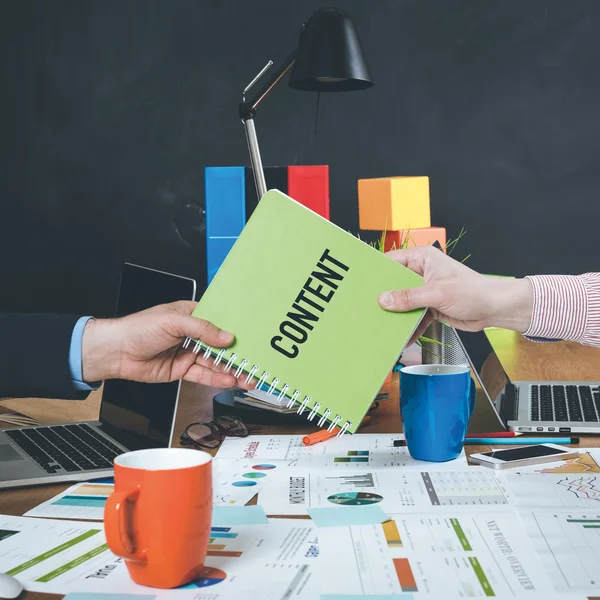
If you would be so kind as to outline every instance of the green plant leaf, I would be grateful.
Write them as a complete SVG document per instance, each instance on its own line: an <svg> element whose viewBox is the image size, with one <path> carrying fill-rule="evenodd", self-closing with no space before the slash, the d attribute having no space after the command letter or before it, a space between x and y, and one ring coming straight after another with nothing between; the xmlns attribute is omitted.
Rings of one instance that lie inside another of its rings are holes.
<svg viewBox="0 0 600 600"><path fill-rule="evenodd" d="M446 344L438 340L424 336L420 336L419 339L420 341L430 343L437 345L443 346L448 348L452 348L451 344Z"/></svg>

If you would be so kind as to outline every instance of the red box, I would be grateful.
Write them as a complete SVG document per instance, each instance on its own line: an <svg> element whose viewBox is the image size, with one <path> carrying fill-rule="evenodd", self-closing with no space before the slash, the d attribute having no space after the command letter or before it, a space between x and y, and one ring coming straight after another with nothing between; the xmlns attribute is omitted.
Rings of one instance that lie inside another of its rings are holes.
<svg viewBox="0 0 600 600"><path fill-rule="evenodd" d="M316 165L314 166L288 166L288 195L295 200L327 219L330 220L329 176L329 169L328 165Z"/></svg>

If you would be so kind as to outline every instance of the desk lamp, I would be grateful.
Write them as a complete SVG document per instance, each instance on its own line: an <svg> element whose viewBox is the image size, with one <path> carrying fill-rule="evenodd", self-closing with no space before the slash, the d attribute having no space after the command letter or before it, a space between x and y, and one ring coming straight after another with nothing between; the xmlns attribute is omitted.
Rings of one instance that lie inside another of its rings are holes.
<svg viewBox="0 0 600 600"><path fill-rule="evenodd" d="M259 201L267 191L265 177L258 144L254 120L257 108L282 78L291 70L289 85L294 89L317 92L332 92L362 90L372 86L373 82L363 55L357 32L351 18L339 9L330 7L317 10L302 27L297 47L277 69L248 97L250 92L273 65L273 60L269 61L243 91L242 98L239 107L239 113L245 127L251 163Z"/></svg>

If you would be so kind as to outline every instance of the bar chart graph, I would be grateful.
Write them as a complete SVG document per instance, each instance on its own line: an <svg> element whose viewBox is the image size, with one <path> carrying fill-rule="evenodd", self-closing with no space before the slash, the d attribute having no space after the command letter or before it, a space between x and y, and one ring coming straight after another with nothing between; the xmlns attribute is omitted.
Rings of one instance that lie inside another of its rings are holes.
<svg viewBox="0 0 600 600"><path fill-rule="evenodd" d="M393 559L393 563L400 585L402 592L418 592L417 584L411 568L410 561L406 558Z"/></svg>
<svg viewBox="0 0 600 600"><path fill-rule="evenodd" d="M375 487L374 477L372 473L361 473L363 474L349 475L344 475L326 476L325 479L333 484L337 485L341 488L347 487L354 488L370 488Z"/></svg>
<svg viewBox="0 0 600 600"><path fill-rule="evenodd" d="M526 517L525 522L534 541L535 548L547 572L559 590L585 593L596 596L600 590L600 574L597 567L600 557L600 514L594 511L578 512L556 511L534 511Z"/></svg>
<svg viewBox="0 0 600 600"><path fill-rule="evenodd" d="M96 483L88 482L70 487L62 493L28 512L26 516L68 519L97 520L102 520L107 499L114 492L114 483Z"/></svg>
<svg viewBox="0 0 600 600"><path fill-rule="evenodd" d="M567 523L578 523L582 525L583 529L596 529L600 528L600 519L593 520L577 519L567 519Z"/></svg>
<svg viewBox="0 0 600 600"><path fill-rule="evenodd" d="M461 555L467 552L477 551L481 546L482 542L480 530L481 523L470 516L452 517L445 515L429 515L407 515L397 516L394 521L389 521L382 524L388 548L403 547L408 551L446 553ZM394 538L392 534L392 526L398 530L398 538L403 541L398 544L390 543ZM505 520L496 526L504 528Z"/></svg>
<svg viewBox="0 0 600 600"><path fill-rule="evenodd" d="M470 543L459 520L455 518L450 518L449 521L452 528L458 539L462 549L466 551L473 551Z"/></svg>
<svg viewBox="0 0 600 600"><path fill-rule="evenodd" d="M368 450L348 450L345 456L338 456L334 457L334 463L369 463L369 454L370 454Z"/></svg>
<svg viewBox="0 0 600 600"><path fill-rule="evenodd" d="M211 533L209 541L207 556L212 557L222 557L237 558L241 557L243 553L240 551L232 550L228 550L228 541L234 540L238 537L238 533L232 531L232 527L211 527Z"/></svg>
<svg viewBox="0 0 600 600"><path fill-rule="evenodd" d="M97 496L83 496L67 495L54 502L55 506L87 507L90 508L101 508L103 509L106 503L107 497Z"/></svg>
<svg viewBox="0 0 600 600"><path fill-rule="evenodd" d="M403 546L402 540L395 520L390 520L382 523L382 527L388 548L402 548Z"/></svg>

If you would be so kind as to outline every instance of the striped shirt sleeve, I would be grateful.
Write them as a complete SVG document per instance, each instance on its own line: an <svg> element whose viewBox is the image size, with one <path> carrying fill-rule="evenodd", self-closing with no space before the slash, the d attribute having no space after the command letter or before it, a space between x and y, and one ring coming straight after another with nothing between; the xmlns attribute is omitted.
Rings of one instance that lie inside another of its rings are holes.
<svg viewBox="0 0 600 600"><path fill-rule="evenodd" d="M527 337L549 340L571 340L582 344L600 347L600 273L587 273L579 276L565 275L544 275L527 277L532 284L534 295L532 318L529 329L523 334Z"/></svg>

